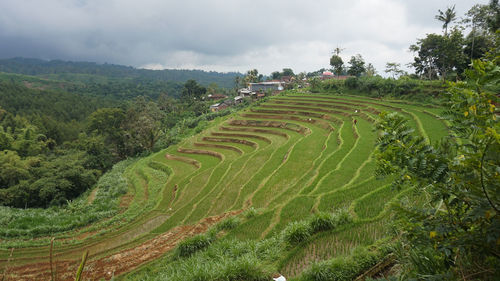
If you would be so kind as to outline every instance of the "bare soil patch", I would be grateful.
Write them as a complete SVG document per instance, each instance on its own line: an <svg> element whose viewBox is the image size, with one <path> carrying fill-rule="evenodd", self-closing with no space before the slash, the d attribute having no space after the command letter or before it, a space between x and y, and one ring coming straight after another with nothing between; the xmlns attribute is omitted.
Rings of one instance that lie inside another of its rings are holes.
<svg viewBox="0 0 500 281"><path fill-rule="evenodd" d="M240 210L205 218L195 225L178 226L162 234L135 247L123 250L105 257L93 258L91 252L83 272L82 280L109 280L113 277L130 271L147 262L149 262L160 257L169 251L175 248L178 243L188 237L205 232L212 226L226 217L233 216L238 214L242 211ZM32 264L15 267L9 267L4 280L51 280L49 258L45 262L41 262ZM77 269L80 261L76 260L57 260L53 262L53 269L57 272L57 280L66 281L74 280ZM82 247L82 253L86 250Z"/></svg>

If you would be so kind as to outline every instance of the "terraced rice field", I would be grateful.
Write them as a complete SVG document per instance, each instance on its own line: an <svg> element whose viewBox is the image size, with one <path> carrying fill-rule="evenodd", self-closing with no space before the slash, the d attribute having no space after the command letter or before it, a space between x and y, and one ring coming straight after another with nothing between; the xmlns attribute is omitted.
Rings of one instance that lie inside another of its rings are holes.
<svg viewBox="0 0 500 281"><path fill-rule="evenodd" d="M301 219L317 211L329 211L346 207L356 219L354 225L333 234L323 235L292 251L282 264L281 269L286 276L294 276L314 261L349 252L355 246L368 244L387 235L387 222L390 218L389 202L407 194L408 190L396 191L390 189L390 179L378 180L373 176L375 161L373 156L377 134L373 129L373 124L381 111L399 111L408 118L416 130L431 141L437 140L447 132L446 124L435 116L439 109L358 97L304 94L290 94L271 98L240 113L214 120L208 129L180 143L134 163L125 173L130 190L122 199L123 208L119 218L99 229L88 227L64 234L65 239L58 239L52 257L60 280L72 280L83 250L91 251L85 278L108 278L131 270L166 253L185 237L201 232L225 217L238 214L251 207L258 209L258 214L230 232L228 236L243 239L259 239L272 236L280 231L290 222ZM0 268L5 268L7 280L50 280L49 247L44 245L13 250L3 249L0 253Z"/></svg>

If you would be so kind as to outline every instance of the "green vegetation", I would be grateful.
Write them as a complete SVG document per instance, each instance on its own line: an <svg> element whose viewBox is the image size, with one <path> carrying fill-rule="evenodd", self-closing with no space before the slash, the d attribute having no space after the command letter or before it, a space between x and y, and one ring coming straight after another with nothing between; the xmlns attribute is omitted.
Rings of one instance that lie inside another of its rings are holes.
<svg viewBox="0 0 500 281"><path fill-rule="evenodd" d="M311 254L319 261L335 257L315 250L303 252L307 245L329 249L337 248L336 253L347 255L357 246L366 247L377 240L388 236L388 218L393 214L389 206L401 198L413 198L413 193L392 190L389 185L391 179L379 180L372 176L362 176L376 169L372 155L376 136L371 127L375 111L397 108L407 116L414 118L415 129L419 123L419 117L432 115L418 114L426 109L414 104L397 103L393 105L358 97L288 93L288 95L270 99L220 123L216 123L198 136L179 143L179 147L195 147L195 143L211 141L206 136L230 132L232 138L258 142L256 149L231 141L224 144L241 149L242 153L236 153L230 150L211 148L209 149L225 156L221 158L188 153L183 156L199 160L203 169L195 172L183 181L176 180L178 193L174 200L171 216L156 231L161 232L167 231L180 223L194 223L209 214L215 215L232 210L238 211L253 206L232 220L223 221L215 227L217 232L223 231L226 235L213 241L213 231L187 240L190 249L194 249L187 259L171 260L169 256L127 277L132 280L157 278L176 275L174 268L185 268L184 274L192 277L194 273L203 276L220 276L207 278L225 278L215 272L225 272L225 260L213 257L209 267L201 270L185 267L218 248L219 243L225 243L236 238L243 243L256 243L251 241L262 239L262 243L274 238L281 244L277 264L265 258L260 259L260 265L252 270L269 273L281 269L288 273L288 277L298 277L310 264ZM431 124L421 125L420 130L427 136L432 134L434 123L442 125L442 120L429 118ZM382 256L376 254L364 266L347 263L359 273ZM279 127L276 118L268 122L268 116L282 116L283 123ZM175 171L179 161L168 161L167 165ZM167 153L177 153L175 146L167 149ZM290 118L302 116L305 111L312 118ZM292 173L302 167L308 167L300 174ZM322 125L322 120L328 122L333 131ZM342 206L346 211L336 212ZM300 271L288 270L299 267ZM247 251L255 248L249 245ZM358 120L354 127L354 117ZM269 110L275 106L278 110ZM283 133L286 137L275 133Z"/></svg>
<svg viewBox="0 0 500 281"><path fill-rule="evenodd" d="M285 96L274 97L264 102L256 103L246 110L230 114L239 108L202 115L179 122L158 139L152 149L165 142L168 148L136 161L121 163L100 179L95 188L66 206L50 208L54 217L74 209L74 216L67 216L66 221L76 221L63 228L58 228L58 224L48 227L49 220L36 219L15 224L11 216L5 219L4 246L28 247L36 245L47 245L52 235L56 237L56 250L64 256L75 256L64 250L90 243L94 245L91 250L105 255L124 242L131 246L147 241L155 235L178 231L177 226L195 224L210 216L216 216L232 211L243 212L239 217L224 220L216 226L217 232L227 235L221 241L236 238L240 240L272 238L283 234L287 247L286 259L295 262L296 249L305 243L313 243L321 233L336 236L353 227L359 228L357 238L372 241L385 237L387 233L373 230L373 224L390 216L389 203L400 197L387 186L389 181L363 176L375 170L372 155L376 136L371 127L377 111L398 108L414 113L413 118L428 118L420 130L431 136L432 123L442 124L441 120L422 113L426 107L401 103L387 104L369 99L349 96L299 94L291 91ZM128 112L117 109L101 109L90 115L89 128L102 136L115 155L120 147L119 136L128 129L112 126L113 122L122 120ZM190 259L214 247L219 240L209 233L188 240L177 249ZM28 248L14 252L14 258L25 256L42 257L46 251ZM151 112L151 103L139 100L134 112ZM119 189L105 194L110 179L120 179ZM99 204L111 199L107 213L100 213ZM341 207L350 210L336 215L330 214ZM81 209L89 218L77 217ZM31 209L36 218L42 210ZM28 241L28 237L40 237L36 240ZM66 239L72 237L84 237L84 239ZM21 219L24 210L18 210ZM215 144L224 146L205 146Z"/></svg>
<svg viewBox="0 0 500 281"><path fill-rule="evenodd" d="M234 85L234 77L242 75L238 73L225 73L209 72L198 70L165 70L157 71L110 64L100 64L89 62L70 62L58 60L47 61L37 59L16 58L12 59L4 59L0 60L0 72L6 72L30 75L62 81L77 81L92 85L92 82L105 82L122 81L127 80L136 84L147 82L177 82L181 85L190 79L196 80L203 85L207 86L211 83L217 83L220 87L227 88L232 88ZM143 93L138 94L143 96Z"/></svg>
<svg viewBox="0 0 500 281"><path fill-rule="evenodd" d="M208 103L199 100L206 89L190 79L183 87L188 92L193 88L200 92L196 95L198 101L192 99L196 96L187 95L182 101L162 95L157 102L138 95L133 100L119 99L116 104L106 97L92 97L79 95L77 91L67 92L64 87L58 89L56 80L45 81L41 79L27 76L2 74L0 85L0 163L3 172L0 178L0 205L21 208L32 208L64 205L68 200L72 200L96 184L100 176L112 167L114 163L127 158L147 154L173 144L196 128L197 132L202 130L200 122L228 114L239 107L208 114ZM33 86L41 81L47 83Z"/></svg>
<svg viewBox="0 0 500 281"><path fill-rule="evenodd" d="M313 264L310 268L305 271L301 277L296 280L304 281L342 280L353 280L364 271L375 265L379 261L389 253L391 252L391 249L386 246L381 247L361 248L356 248L352 255L345 257L340 257Z"/></svg>
<svg viewBox="0 0 500 281"><path fill-rule="evenodd" d="M107 65L12 60L0 61L0 68L32 75L0 74L0 90L6 92L0 112L0 200L2 214L0 218L0 264L12 279L23 275L22 266L54 256L64 262L78 259L83 249L89 250L89 276L95 280L138 269L119 278L130 280L267 280L278 271L292 280L352 280L381 261L393 263L391 252L398 257L397 273L403 278L467 279L471 276L488 280L498 277L498 157L499 138L496 107L498 103L498 52L493 50L466 70L464 47L468 43L458 29L451 27L454 12L451 8L437 17L444 22L444 35L429 35L412 47L419 55L415 62L419 76L402 74L397 63L388 63L387 70L394 78L382 79L361 55L353 56L344 69L339 47L330 61L337 76L351 74L346 80L312 78L308 92L302 79L306 74L295 75L290 68L273 74L274 78L298 79L283 94L209 113L205 95L218 93L219 86L188 79L179 87L166 81L167 72L152 72ZM236 86L264 80L255 68L242 78L235 76ZM465 78L447 91L443 82L429 79ZM492 36L493 16L489 18L482 30ZM448 121L439 117L446 99ZM60 103L52 111L42 108L60 99ZM485 8L491 16L498 1ZM98 267L104 265L114 269L103 274ZM28 103L18 104L14 93ZM428 50L429 45L438 45L434 53ZM432 106L424 102L436 98Z"/></svg>
<svg viewBox="0 0 500 281"><path fill-rule="evenodd" d="M399 229L403 237L400 254L404 268L403 274L409 278L432 278L452 280L469 276L483 280L498 280L500 228L499 210L500 200L499 196L500 180L498 172L500 151L499 124L495 110L498 103L499 77L499 58L497 50L490 60L477 60L473 62L473 68L466 72L467 80L463 82L453 83L448 95L449 109L447 115L452 125L450 137L441 139L439 143L431 145L419 136L415 136L404 118L394 113L381 115L381 120L377 126L382 132L378 145L379 152L377 157L379 165L376 172L380 175L396 175L393 185L398 188L412 186L427 194L429 198L424 206L399 206Z"/></svg>

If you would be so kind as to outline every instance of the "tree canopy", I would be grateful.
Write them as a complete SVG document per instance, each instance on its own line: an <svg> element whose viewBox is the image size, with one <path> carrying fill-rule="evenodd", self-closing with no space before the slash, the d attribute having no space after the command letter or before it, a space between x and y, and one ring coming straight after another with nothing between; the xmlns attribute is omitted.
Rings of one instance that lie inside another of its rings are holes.
<svg viewBox="0 0 500 281"><path fill-rule="evenodd" d="M338 76L342 74L343 68L343 61L341 57L337 55L332 55L332 57L330 59L330 64L332 67L334 71L334 73Z"/></svg>
<svg viewBox="0 0 500 281"><path fill-rule="evenodd" d="M365 73L366 71L365 66L365 62L361 55L359 54L356 55L351 57L350 61L348 62L350 66L348 70L348 73L351 75L358 77Z"/></svg>
<svg viewBox="0 0 500 281"><path fill-rule="evenodd" d="M410 50L416 53L413 64L417 73L428 79L438 78L438 74L444 81L450 72L461 73L463 72L467 65L467 57L464 52L464 40L462 32L458 29L453 29L448 36L433 34L428 34L424 39L418 39L416 44L410 46Z"/></svg>

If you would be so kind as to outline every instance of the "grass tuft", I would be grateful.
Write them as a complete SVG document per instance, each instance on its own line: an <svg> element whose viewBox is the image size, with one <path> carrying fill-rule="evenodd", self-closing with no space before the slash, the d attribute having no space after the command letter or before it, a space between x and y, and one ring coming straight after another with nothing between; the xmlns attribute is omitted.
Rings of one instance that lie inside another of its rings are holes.
<svg viewBox="0 0 500 281"><path fill-rule="evenodd" d="M215 227L215 228L217 231L221 231L225 230L225 231L233 229L240 225L241 221L241 219L237 217L234 216L226 219L218 223Z"/></svg>
<svg viewBox="0 0 500 281"><path fill-rule="evenodd" d="M187 239L179 243L176 249L176 256L184 258L184 257L188 257L199 251L204 249L211 245L215 241L216 237L215 232L209 231L208 233L200 234Z"/></svg>

